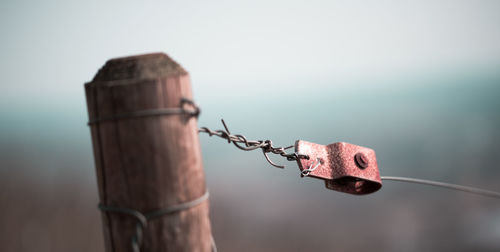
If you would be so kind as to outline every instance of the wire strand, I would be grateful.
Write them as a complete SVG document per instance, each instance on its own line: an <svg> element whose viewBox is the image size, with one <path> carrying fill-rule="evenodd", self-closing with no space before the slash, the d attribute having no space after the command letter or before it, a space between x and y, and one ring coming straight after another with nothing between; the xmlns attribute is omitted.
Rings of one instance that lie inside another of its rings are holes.
<svg viewBox="0 0 500 252"><path fill-rule="evenodd" d="M435 181L429 180L412 178L404 177L386 176L382 176L381 179L383 180L387 180L412 183L428 185L444 188L461 191L479 195L489 197L500 199L500 193L492 191L471 187L453 184Z"/></svg>

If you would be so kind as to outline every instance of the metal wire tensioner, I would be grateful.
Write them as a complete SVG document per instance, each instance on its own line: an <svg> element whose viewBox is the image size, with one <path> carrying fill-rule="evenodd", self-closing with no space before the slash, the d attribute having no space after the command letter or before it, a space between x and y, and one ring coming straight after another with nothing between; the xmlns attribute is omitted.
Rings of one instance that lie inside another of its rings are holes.
<svg viewBox="0 0 500 252"><path fill-rule="evenodd" d="M379 174L374 151L370 149L346 143L336 143L325 146L299 140L296 144L295 152L287 153L286 150L294 147L294 145L283 147L274 147L271 140L248 140L245 136L238 134L232 135L223 119L221 120L225 130L211 130L206 127L199 128L198 132L206 133L210 136L217 136L224 139L233 144L238 148L245 151L251 151L261 148L266 159L273 167L282 168L286 166L278 165L269 158L268 153L276 154L286 158L289 161L298 161L302 177L308 177L308 176L325 179L327 188L344 192L356 194L367 194L378 190L381 186L381 180L389 180L429 185L472 193L496 198L500 198L500 193L476 188L428 180L400 177L380 177ZM192 99L182 98L181 97L179 107L175 108L167 108L146 110L113 115L108 117L92 118L89 120L88 125L92 125L108 121L114 121L135 118L168 115L183 115L189 118L193 117L197 118L200 114L200 108ZM324 163L329 157L324 160L316 156L313 152L322 149L335 150L336 154L331 157L341 158L338 160L330 160L328 165ZM321 173L322 166L328 166L327 169L333 169L329 166L333 162L338 162L343 160L352 165L341 166L342 170L337 170L334 178L332 173ZM354 188L346 188L346 183L336 183L335 180L347 176L352 176L353 171L356 171L355 182L350 184ZM340 147L346 145L351 147L342 151ZM103 206L100 209L107 211L114 211ZM360 181L364 183L365 187L357 185ZM311 155L316 160L308 161ZM364 173L361 178L359 172ZM354 162L348 162L354 158Z"/></svg>
<svg viewBox="0 0 500 252"><path fill-rule="evenodd" d="M223 119L221 119L223 125L226 130L211 130L206 127L200 127L199 132L207 133L210 136L217 136L224 139L228 139L228 143L232 143L238 148L245 151L250 151L258 149L262 149L264 155L267 161L273 166L279 168L284 168L285 166L276 164L269 158L268 153L276 154L286 158L289 161L294 161L300 159L304 159L309 160L309 156L295 152L291 153L288 153L285 151L295 146L293 145L285 147L274 147L271 140L248 140L245 136L238 134L232 135Z"/></svg>

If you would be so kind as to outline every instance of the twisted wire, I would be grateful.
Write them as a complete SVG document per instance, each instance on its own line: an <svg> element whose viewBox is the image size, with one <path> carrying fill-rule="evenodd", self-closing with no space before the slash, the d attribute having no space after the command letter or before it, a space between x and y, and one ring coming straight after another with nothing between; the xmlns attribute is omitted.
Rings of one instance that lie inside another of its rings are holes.
<svg viewBox="0 0 500 252"><path fill-rule="evenodd" d="M309 174L318 168L321 164L321 159L319 158L318 157L315 166L312 162L308 168L301 171L301 175L302 177L306 177L310 175Z"/></svg>
<svg viewBox="0 0 500 252"><path fill-rule="evenodd" d="M273 166L279 168L284 168L285 166L276 164L269 158L268 153L279 155L283 157L287 158L288 161L292 161L300 159L309 159L308 155L299 154L298 152L288 153L285 151L295 146L293 145L285 147L274 147L271 140L249 140L244 136L240 134L236 134L232 135L223 119L221 121L225 129L226 130L212 130L206 127L202 127L197 131L201 133L206 133L210 136L216 136L225 139L230 143L232 143L238 148L245 151L250 151L255 150L260 148L262 150L267 162Z"/></svg>

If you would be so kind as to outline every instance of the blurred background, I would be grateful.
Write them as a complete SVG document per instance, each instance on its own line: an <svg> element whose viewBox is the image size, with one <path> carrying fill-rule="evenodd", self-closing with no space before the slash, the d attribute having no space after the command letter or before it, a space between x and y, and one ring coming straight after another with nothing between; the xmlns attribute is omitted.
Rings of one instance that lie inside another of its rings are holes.
<svg viewBox="0 0 500 252"><path fill-rule="evenodd" d="M195 100L203 107L198 125L221 129L220 119L224 118L233 133L241 133L252 139L270 139L277 145L291 145L298 139L324 144L343 141L376 149L381 175L417 177L479 187L499 191L500 123L500 1L286 1L282 0L252 1L42 1L5 0L0 3L0 240L3 251L104 251L95 172L83 84L92 79L97 70L110 58L159 51L166 52L190 72ZM424 186L387 181L377 193L365 196L354 196L325 189L322 181L301 177L295 163L271 156L275 162L288 166L283 170L269 166L259 151L243 152L219 139L200 134L206 175L211 195L211 219L219 251L500 251L500 202L489 198Z"/></svg>

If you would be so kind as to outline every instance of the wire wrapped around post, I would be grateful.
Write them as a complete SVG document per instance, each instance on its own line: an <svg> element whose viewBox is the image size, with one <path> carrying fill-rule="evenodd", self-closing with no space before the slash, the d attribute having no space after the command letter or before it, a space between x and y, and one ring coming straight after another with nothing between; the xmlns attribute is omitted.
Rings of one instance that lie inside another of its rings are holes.
<svg viewBox="0 0 500 252"><path fill-rule="evenodd" d="M198 133L197 120L200 110L193 102L189 74L178 64L165 54L157 53L109 60L85 87L96 170L99 198L101 204L105 246L106 252L128 251L133 244L135 250L148 251L211 251L213 242L209 217L209 207L207 198L189 208L167 214L158 215L153 222L149 223L150 213L195 200L206 193L205 179ZM125 216L125 211L136 218Z"/></svg>

